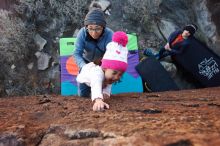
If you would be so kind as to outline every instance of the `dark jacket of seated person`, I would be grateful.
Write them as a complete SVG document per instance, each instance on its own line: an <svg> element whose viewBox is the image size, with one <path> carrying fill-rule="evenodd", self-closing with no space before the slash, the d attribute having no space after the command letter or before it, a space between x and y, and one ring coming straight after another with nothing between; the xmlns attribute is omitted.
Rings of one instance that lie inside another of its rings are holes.
<svg viewBox="0 0 220 146"><path fill-rule="evenodd" d="M167 44L159 50L159 53L154 56L158 59L161 59L168 56L171 56L182 53L182 51L188 47L190 43L189 39L193 36L197 29L197 26L193 24L188 24L190 25L187 25L181 30L174 31L174 32L170 34Z"/></svg>

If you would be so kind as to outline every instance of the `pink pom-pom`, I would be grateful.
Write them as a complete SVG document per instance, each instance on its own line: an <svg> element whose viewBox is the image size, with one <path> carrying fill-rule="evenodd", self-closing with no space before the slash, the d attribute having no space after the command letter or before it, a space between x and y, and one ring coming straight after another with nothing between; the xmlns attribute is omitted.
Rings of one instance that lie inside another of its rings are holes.
<svg viewBox="0 0 220 146"><path fill-rule="evenodd" d="M118 31L114 33L112 37L112 41L115 42L116 42L124 47L127 45L128 41L128 37L126 33L122 31Z"/></svg>

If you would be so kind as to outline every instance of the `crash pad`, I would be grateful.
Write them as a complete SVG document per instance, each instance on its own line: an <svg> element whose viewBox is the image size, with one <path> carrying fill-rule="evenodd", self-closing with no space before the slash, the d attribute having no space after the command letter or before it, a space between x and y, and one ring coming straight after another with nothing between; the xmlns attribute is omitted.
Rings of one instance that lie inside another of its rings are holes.
<svg viewBox="0 0 220 146"><path fill-rule="evenodd" d="M77 95L77 86L76 77L78 73L79 70L73 57L73 53L75 49L75 46L76 38L61 38L60 41L60 52L61 78L61 95L66 96L73 95ZM119 82L113 84L112 89L112 93L115 94L121 93L136 92L143 92L143 87L141 78L135 69L135 67L139 62L138 46L137 42L137 38L136 34L128 34L128 42L127 47L129 51L128 56L128 68L124 74L123 75Z"/></svg>
<svg viewBox="0 0 220 146"><path fill-rule="evenodd" d="M176 63L189 74L191 78L193 78L199 82L203 87L211 87L220 86L220 57L213 52L207 45L202 42L194 37L193 37L189 40L190 44L188 48L187 48L180 54L172 57L175 62Z"/></svg>
<svg viewBox="0 0 220 146"><path fill-rule="evenodd" d="M139 73L146 85L148 89L153 92L167 91L174 90L178 90L178 88L176 84L169 74L164 68L161 64L156 58L152 56L145 59L136 66L136 69L138 73Z"/></svg>

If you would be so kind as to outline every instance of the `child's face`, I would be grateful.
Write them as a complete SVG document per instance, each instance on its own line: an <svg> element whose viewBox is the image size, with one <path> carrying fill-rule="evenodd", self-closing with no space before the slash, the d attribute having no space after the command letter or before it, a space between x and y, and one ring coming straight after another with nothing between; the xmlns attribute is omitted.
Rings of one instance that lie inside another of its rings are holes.
<svg viewBox="0 0 220 146"><path fill-rule="evenodd" d="M88 25L87 28L87 30L90 35L93 39L98 39L102 33L103 29L103 27L98 25Z"/></svg>
<svg viewBox="0 0 220 146"><path fill-rule="evenodd" d="M111 84L119 80L121 77L123 73L124 72L116 70L110 69L105 69L105 83L110 84Z"/></svg>

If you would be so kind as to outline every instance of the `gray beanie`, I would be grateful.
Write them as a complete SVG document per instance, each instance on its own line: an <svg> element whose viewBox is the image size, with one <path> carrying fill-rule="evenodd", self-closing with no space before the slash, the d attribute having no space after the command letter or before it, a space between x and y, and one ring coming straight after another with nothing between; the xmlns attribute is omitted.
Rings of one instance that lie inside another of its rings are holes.
<svg viewBox="0 0 220 146"><path fill-rule="evenodd" d="M106 26L106 22L104 12L100 9L96 9L98 8L94 9L93 9L88 12L85 18L84 23L85 27L87 25L93 24L98 25L105 27Z"/></svg>

